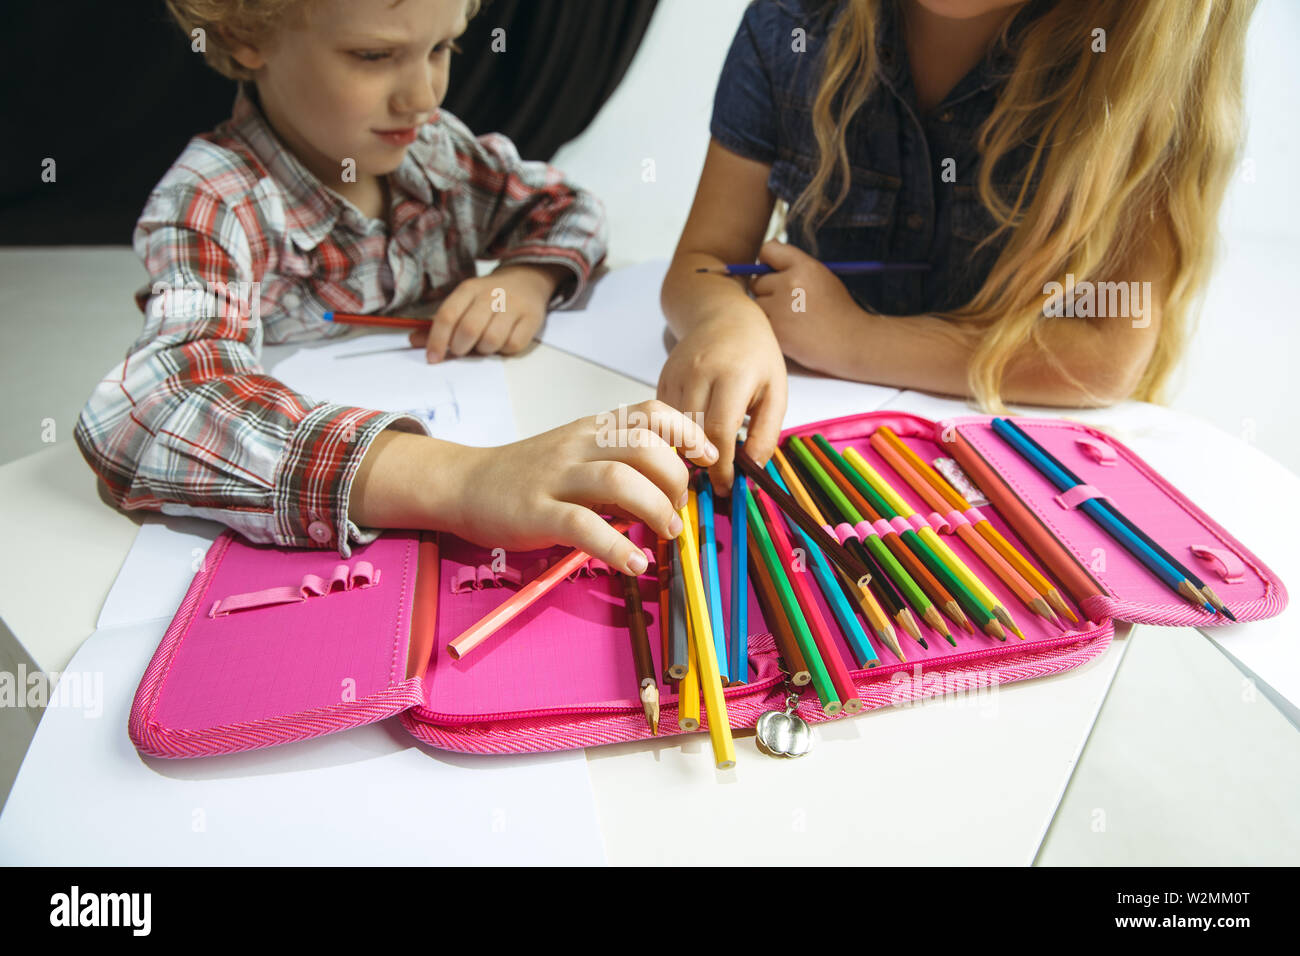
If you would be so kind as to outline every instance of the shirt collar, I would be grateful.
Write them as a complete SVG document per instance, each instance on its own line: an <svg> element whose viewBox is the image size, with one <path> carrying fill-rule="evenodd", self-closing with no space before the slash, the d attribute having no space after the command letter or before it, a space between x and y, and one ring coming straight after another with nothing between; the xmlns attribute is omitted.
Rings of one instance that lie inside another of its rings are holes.
<svg viewBox="0 0 1300 956"><path fill-rule="evenodd" d="M230 124L232 131L245 142L289 199L285 206L285 232L294 244L305 251L313 249L341 222L359 234L367 231L368 219L352 204L328 189L278 138L259 106L255 88L242 81L238 86ZM416 139L407 149L401 164L389 177L393 206L406 197L430 206L436 193L454 188L454 181L440 170L456 168L455 151L441 123L434 122L421 128Z"/></svg>

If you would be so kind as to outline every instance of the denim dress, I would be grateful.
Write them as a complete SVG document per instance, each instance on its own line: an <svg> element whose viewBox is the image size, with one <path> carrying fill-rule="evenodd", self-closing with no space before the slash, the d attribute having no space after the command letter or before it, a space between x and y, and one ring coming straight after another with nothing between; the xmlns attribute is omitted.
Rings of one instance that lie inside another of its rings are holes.
<svg viewBox="0 0 1300 956"><path fill-rule="evenodd" d="M976 246L996 228L996 220L979 199L977 186L980 158L975 144L979 128L991 112L1011 65L1010 55L991 53L967 73L935 108L923 114L917 107L897 0L884 0L877 38L880 78L848 128L846 144L851 168L850 192L815 235L815 256L822 260L927 261L930 271L840 277L857 303L866 311L905 316L947 310L966 304L980 288L1009 237L1006 232L976 252ZM792 204L814 177L818 154L812 123L812 106L818 89L829 28L847 0L756 0L747 9L729 51L717 86L710 127L712 137L730 152L772 166L767 185L774 196ZM994 186L1003 197L1015 197L1033 149L1028 143L1013 149L995 169ZM1034 0L1017 12L1011 28L1013 37L1042 10L1044 3ZM805 226L789 222L787 241L809 253L814 249Z"/></svg>

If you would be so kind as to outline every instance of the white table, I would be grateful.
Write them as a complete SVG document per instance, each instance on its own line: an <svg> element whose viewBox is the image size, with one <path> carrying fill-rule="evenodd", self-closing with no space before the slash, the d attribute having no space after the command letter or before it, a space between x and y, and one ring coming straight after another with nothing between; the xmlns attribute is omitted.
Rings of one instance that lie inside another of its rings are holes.
<svg viewBox="0 0 1300 956"><path fill-rule="evenodd" d="M1058 811L1078 814L1063 795L1128 647L1147 629L1138 629L1088 665L1052 678L1009 685L984 703L935 701L818 726L815 751L800 761L779 761L759 755L750 735L738 739L739 766L728 775L713 771L703 736L591 749L586 756L609 862L713 863L742 862L977 863L1082 862L1126 847L1125 838L1169 818L1161 802L1138 808L1117 805L1106 762L1128 755L1134 727L1096 754L1097 772L1071 787L1110 792L1110 819L1123 818L1128 829L1112 826L1099 841L1092 807L1081 830L1058 819L1046 848L1042 841ZM19 648L45 669L61 670L87 635L135 531L133 521L98 502L91 474L69 441L0 469L0 519L23 546L23 562L0 575L0 611ZM652 389L541 345L507 364L520 434L531 434L583 415L650 397ZM1266 772L1279 810L1254 844L1243 845L1230 820L1244 816L1229 805L1208 821L1202 812L1194 824L1201 845L1236 847L1236 862L1266 859L1299 841L1285 808L1300 794L1300 779ZM1217 730L1224 740L1247 734L1261 754L1294 754L1294 729L1263 699L1220 718ZM1205 664L1196 673L1234 691L1241 675L1193 631L1181 631L1150 666L1175 686L1190 659ZM903 392L889 403L934 416L961 411L961 404ZM1175 422L1161 410L1135 406L1092 414L1135 423ZM29 807L59 779L26 780L20 773L13 792ZM1198 782L1179 778L1185 767L1174 759L1156 786L1186 795ZM1204 753L1205 741L1173 738L1154 743L1164 756ZM1223 520L1270 561L1260 528L1235 525L1226 514ZM277 788L276 762L266 753L255 765L267 788ZM68 826L71 813L65 800L41 825ZM1260 762L1242 761L1242 788L1258 791L1249 774L1263 770ZM1193 494L1210 512L1221 515L1220 501ZM519 402L520 395L545 395L545 401ZM114 759L136 760L128 745ZM1183 797L1188 813L1205 809ZM1189 441L1200 431L1191 421Z"/></svg>

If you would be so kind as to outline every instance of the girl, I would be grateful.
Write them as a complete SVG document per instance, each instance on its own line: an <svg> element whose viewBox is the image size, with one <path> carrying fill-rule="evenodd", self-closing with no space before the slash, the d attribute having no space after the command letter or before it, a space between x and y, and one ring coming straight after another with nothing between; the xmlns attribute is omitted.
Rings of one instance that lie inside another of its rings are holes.
<svg viewBox="0 0 1300 956"><path fill-rule="evenodd" d="M774 448L787 401L784 357L837 377L973 397L990 412L1009 402L1079 406L1158 397L1178 360L1188 332L1190 307L1208 275L1218 210L1239 148L1244 38L1254 0L1032 0L755 0L744 14L717 87L707 156L696 197L662 290L662 306L678 341L661 374L658 397L679 408L704 411L705 428L723 455L711 473L720 491L731 485L731 441L747 412L752 416L746 450L762 463ZM840 279L818 260L920 261L930 268ZM755 260L775 270L749 283L696 270ZM788 242L763 241L776 200L783 204Z"/></svg>
<svg viewBox="0 0 1300 956"><path fill-rule="evenodd" d="M672 446L705 465L718 458L695 423L656 401L637 408L612 429L599 415L502 448L467 448L431 438L416 418L308 399L262 373L260 344L319 337L344 330L321 320L326 310L376 313L441 301L429 334L413 338L434 362L450 355L519 351L531 340L549 308L576 298L605 252L603 214L598 202L543 163L524 163L504 136L475 137L456 118L437 109L447 89L451 51L477 1L455 0L272 0L256 4L169 0L169 8L216 69L242 82L231 121L192 142L152 193L134 235L151 283L136 297L146 316L144 333L87 402L75 432L78 445L118 505L221 520L257 543L337 548L344 557L387 527L446 529L481 544L515 550L568 543L635 575L647 567L643 553L597 515L595 508L635 516L666 538L682 530L674 509L686 499L687 468ZM474 259L500 259L501 267L489 277L475 278Z"/></svg>

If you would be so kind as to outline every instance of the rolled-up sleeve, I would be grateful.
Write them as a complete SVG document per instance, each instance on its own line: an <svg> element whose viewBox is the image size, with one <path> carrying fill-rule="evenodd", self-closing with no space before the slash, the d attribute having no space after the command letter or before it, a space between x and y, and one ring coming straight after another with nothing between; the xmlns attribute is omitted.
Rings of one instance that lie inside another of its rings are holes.
<svg viewBox="0 0 1300 956"><path fill-rule="evenodd" d="M763 52L769 42L795 42L778 17L779 12L769 0L759 0L747 7L728 52L717 85L710 124L710 135L725 148L746 158L766 163L774 162L777 152L777 110L773 90L771 66ZM778 30L782 35L773 37Z"/></svg>
<svg viewBox="0 0 1300 956"><path fill-rule="evenodd" d="M523 160L512 142L502 134L491 133L475 137L461 121L445 111L439 116L467 182L473 227L477 237L475 257L513 263L557 264L572 271L573 281L562 283L550 305L561 309L582 295L596 267L603 261L607 248L606 220L602 203L591 193L570 182L561 171L544 162Z"/></svg>
<svg viewBox="0 0 1300 956"><path fill-rule="evenodd" d="M375 435L389 427L425 435L424 424L410 416L317 401L296 392L263 372L260 363L262 337L260 288L265 240L248 229L256 217L199 188L172 188L152 195L135 231L134 244L145 265L151 284L136 297L145 314L144 332L95 389L79 417L75 435L80 450L119 507L217 519L257 543L336 549L346 558L351 544L372 541L379 531L359 528L347 517L352 480Z"/></svg>

